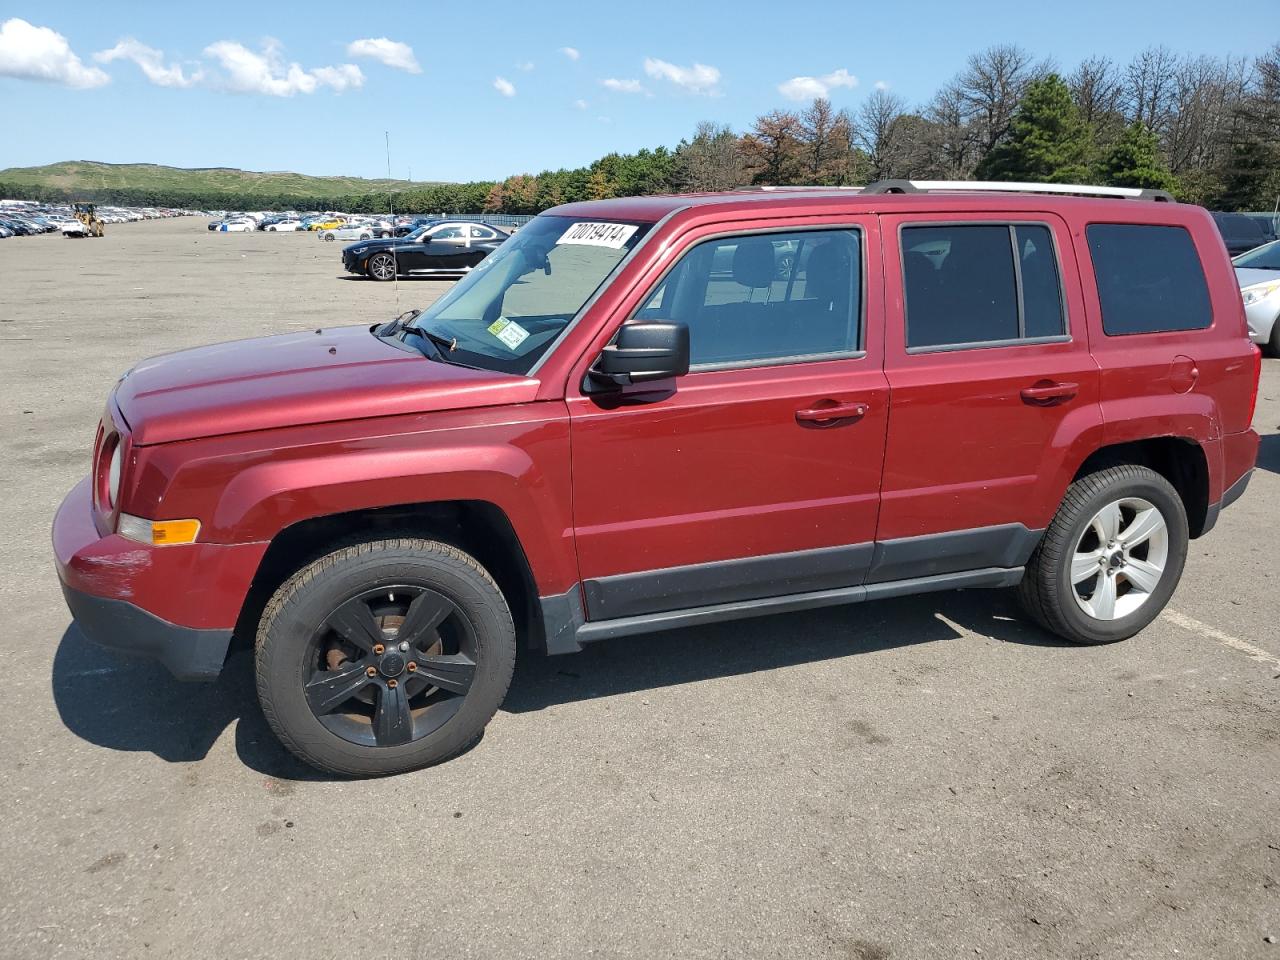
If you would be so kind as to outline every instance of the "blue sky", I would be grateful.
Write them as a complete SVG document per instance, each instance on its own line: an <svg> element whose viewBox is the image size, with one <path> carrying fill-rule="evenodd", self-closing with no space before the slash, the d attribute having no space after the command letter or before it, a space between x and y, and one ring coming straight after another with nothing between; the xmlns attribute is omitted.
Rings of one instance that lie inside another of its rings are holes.
<svg viewBox="0 0 1280 960"><path fill-rule="evenodd" d="M962 66L966 55L995 42L1013 42L1068 69L1085 56L1102 53L1122 62L1149 44L1195 53L1257 55L1277 39L1274 19L1243 21L1222 5L1170 0L1163 2L983 3L737 2L647 0L631 3L428 0L394 3L99 3L0 3L0 167L80 159L374 176L385 175L384 131L390 131L393 176L445 180L487 179L588 162L610 151L676 143L704 118L745 129L758 114L824 88L837 106L854 108L881 82L914 103L925 99Z"/></svg>

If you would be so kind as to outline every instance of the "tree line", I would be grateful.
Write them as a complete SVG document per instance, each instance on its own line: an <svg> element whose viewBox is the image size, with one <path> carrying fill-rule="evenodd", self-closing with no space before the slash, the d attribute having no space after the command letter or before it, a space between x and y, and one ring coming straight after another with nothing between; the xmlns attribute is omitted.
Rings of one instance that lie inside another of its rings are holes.
<svg viewBox="0 0 1280 960"><path fill-rule="evenodd" d="M821 97L799 110L773 110L761 115L741 135L722 123L705 122L677 146L610 154L585 167L511 176L502 181L435 185L396 192L320 197L216 194L146 189L73 191L77 198L129 205L251 209L335 209L361 213L536 213L564 202L654 193L726 190L746 185L850 185L891 178L917 179L1079 182L1166 189L1183 200L1219 209L1273 209L1280 197L1280 45L1255 58L1182 55L1163 47L1148 48L1124 64L1093 56L1068 71L1015 45L996 45L969 56L963 68L925 103L912 105L888 89L875 89L856 110L838 109ZM39 200L70 199L68 191L0 184L0 195Z"/></svg>

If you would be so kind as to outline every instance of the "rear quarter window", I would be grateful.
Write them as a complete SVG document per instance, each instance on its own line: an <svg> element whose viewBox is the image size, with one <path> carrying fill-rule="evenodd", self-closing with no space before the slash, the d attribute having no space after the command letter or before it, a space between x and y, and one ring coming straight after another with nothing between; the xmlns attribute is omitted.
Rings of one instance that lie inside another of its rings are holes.
<svg viewBox="0 0 1280 960"><path fill-rule="evenodd" d="M1107 335L1125 335L1205 329L1212 324L1212 312L1207 284L1200 260L1189 232L1181 226L1117 224L1092 224L1087 227L1087 238L1101 306L1103 329Z"/></svg>

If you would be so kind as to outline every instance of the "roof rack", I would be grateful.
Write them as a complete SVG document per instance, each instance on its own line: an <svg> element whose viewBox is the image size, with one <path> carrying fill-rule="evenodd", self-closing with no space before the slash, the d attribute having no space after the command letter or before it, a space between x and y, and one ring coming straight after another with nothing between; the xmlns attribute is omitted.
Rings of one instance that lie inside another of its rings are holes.
<svg viewBox="0 0 1280 960"><path fill-rule="evenodd" d="M1069 184L984 181L936 181L889 179L875 182L862 189L864 194L897 194L939 192L1001 192L1051 194L1118 198L1160 202L1176 202L1174 197L1166 191L1155 189Z"/></svg>

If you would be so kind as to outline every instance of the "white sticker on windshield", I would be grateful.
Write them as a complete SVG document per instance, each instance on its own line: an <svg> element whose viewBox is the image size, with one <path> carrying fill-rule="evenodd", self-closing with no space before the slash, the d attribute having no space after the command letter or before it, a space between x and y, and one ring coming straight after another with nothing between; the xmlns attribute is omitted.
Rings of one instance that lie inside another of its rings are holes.
<svg viewBox="0 0 1280 960"><path fill-rule="evenodd" d="M580 222L572 224L559 239L557 244L598 246L620 250L638 229L636 225L602 222Z"/></svg>
<svg viewBox="0 0 1280 960"><path fill-rule="evenodd" d="M530 335L529 332L517 323L504 317L501 317L488 326L488 331L514 352Z"/></svg>

